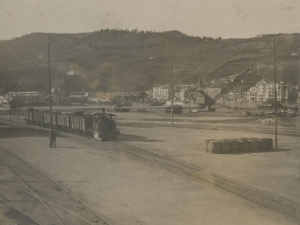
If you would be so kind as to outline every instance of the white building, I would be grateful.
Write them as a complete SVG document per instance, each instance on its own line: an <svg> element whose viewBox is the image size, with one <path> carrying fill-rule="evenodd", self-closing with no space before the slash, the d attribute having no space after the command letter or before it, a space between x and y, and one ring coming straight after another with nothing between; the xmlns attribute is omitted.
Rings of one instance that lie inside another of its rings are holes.
<svg viewBox="0 0 300 225"><path fill-rule="evenodd" d="M163 85L160 90L161 90L161 99L166 100L168 100L170 96L169 94L170 90L170 85L166 84L168 85Z"/></svg>
<svg viewBox="0 0 300 225"><path fill-rule="evenodd" d="M243 100L248 101L257 101L261 102L263 101L274 100L275 96L275 83L273 82L268 82L264 80L260 80L256 85L243 93ZM293 86L289 84L285 84L282 82L280 82L276 84L276 91L277 99L278 101L289 100L291 94L293 90Z"/></svg>
<svg viewBox="0 0 300 225"><path fill-rule="evenodd" d="M67 70L66 75L70 76L74 76L74 71L68 71Z"/></svg>
<svg viewBox="0 0 300 225"><path fill-rule="evenodd" d="M30 92L10 92L6 94L6 98L10 100L13 100L18 99L18 101L25 103L43 103L48 101L49 97L47 92L32 91ZM57 96L53 94L51 96L52 102L57 103L58 103L58 96Z"/></svg>
<svg viewBox="0 0 300 225"><path fill-rule="evenodd" d="M257 87L255 86L256 87L251 87L249 90L249 100L252 101L257 101Z"/></svg>
<svg viewBox="0 0 300 225"><path fill-rule="evenodd" d="M243 101L257 101L257 87L255 86L253 87L252 87L248 90L244 91L242 94Z"/></svg>
<svg viewBox="0 0 300 225"><path fill-rule="evenodd" d="M158 85L153 87L153 99L166 100L168 100L170 96L169 94L170 90L170 85L168 84L164 85Z"/></svg>
<svg viewBox="0 0 300 225"><path fill-rule="evenodd" d="M268 99L268 83L264 80L259 81L256 85L257 91L256 89L257 93L257 97L256 101L267 101Z"/></svg>
<svg viewBox="0 0 300 225"><path fill-rule="evenodd" d="M2 96L0 96L0 104L8 104L8 102L6 98Z"/></svg>
<svg viewBox="0 0 300 225"><path fill-rule="evenodd" d="M293 89L292 85L286 84L285 85L282 81L276 84L276 91L277 99L278 101L289 100L290 96L291 93ZM272 82L268 84L268 99L271 100L275 98L275 86L274 82Z"/></svg>
<svg viewBox="0 0 300 225"><path fill-rule="evenodd" d="M162 86L154 86L153 88L153 92L152 93L153 99L159 99L161 96L161 91L160 87Z"/></svg>

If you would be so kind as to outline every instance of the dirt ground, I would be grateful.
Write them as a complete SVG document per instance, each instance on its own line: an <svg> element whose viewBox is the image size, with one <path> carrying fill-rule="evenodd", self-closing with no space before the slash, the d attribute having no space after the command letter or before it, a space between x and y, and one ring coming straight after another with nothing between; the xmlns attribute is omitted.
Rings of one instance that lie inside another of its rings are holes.
<svg viewBox="0 0 300 225"><path fill-rule="evenodd" d="M250 117L238 116L237 111L230 114L222 112L218 114L205 114L191 115L187 114L175 115L174 120L174 128L170 127L170 120L169 115L156 115L132 113L117 114L121 126L120 128L123 135L119 138L125 142L170 157L231 178L260 189L283 196L299 203L300 201L300 151L299 147L300 133L300 122L299 117L294 117L278 118L279 122L278 127L278 149L271 152L263 152L239 154L214 155L208 154L204 151L204 139L228 139L251 138L271 138L275 141L274 134L274 124L268 124L254 123L254 121L262 117Z"/></svg>
<svg viewBox="0 0 300 225"><path fill-rule="evenodd" d="M214 188L187 178L166 169L134 159L126 153L116 149L113 143L107 142L101 143L94 140L72 135L61 134L57 141L59 148L49 150L47 132L41 132L39 128L29 128L17 126L24 121L12 118L12 122L6 122L7 116L3 114L0 118L0 145L46 173L73 193L81 198L113 224L290 224L290 222L256 207ZM204 152L204 140L212 138L273 137L273 125L255 124L251 121L258 118L241 117L237 112L208 115L192 115L188 114L175 115L174 123L175 127L170 127L170 119L168 114L152 112L148 113L117 113L121 134L119 138L121 143L133 145L227 177L261 190L277 195L298 203L300 199L299 183L300 179L299 154L299 117L282 119L280 123L278 141L280 149L268 152L242 154L212 155ZM6 218L7 222L17 221L13 216L7 216L8 206L1 204L0 217Z"/></svg>

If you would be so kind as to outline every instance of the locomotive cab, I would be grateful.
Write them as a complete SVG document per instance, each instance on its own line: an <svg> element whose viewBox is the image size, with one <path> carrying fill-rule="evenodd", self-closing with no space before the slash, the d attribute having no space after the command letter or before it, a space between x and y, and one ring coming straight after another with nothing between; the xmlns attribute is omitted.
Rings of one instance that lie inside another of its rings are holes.
<svg viewBox="0 0 300 225"><path fill-rule="evenodd" d="M113 114L105 114L105 109L103 109L103 113L96 113L92 114L93 120L93 134L94 138L95 138L102 141L112 140L116 140L118 135L116 122L113 117L115 117L115 115Z"/></svg>

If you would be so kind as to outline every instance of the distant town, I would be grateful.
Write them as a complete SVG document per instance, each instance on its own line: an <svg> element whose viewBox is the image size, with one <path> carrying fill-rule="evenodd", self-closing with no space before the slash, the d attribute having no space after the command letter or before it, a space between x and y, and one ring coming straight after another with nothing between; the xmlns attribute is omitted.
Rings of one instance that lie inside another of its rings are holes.
<svg viewBox="0 0 300 225"><path fill-rule="evenodd" d="M78 92L73 92L67 93L65 81L62 79L53 79L52 82L51 94L52 102L58 105L77 105L84 104L113 103L121 105L130 105L133 103L159 103L169 105L171 98L171 84L155 84L152 89L146 90L140 90L132 92L90 92L86 91ZM223 95L219 101L226 102L253 102L259 104L274 101L275 89L274 82L269 81L262 79L254 85L250 87L241 87L238 85L230 91ZM189 103L192 101L190 93L201 89L212 99L220 93L223 88L235 79L236 75L232 75L228 79L212 80L204 84L200 77L196 83L186 84L175 84L173 87L173 101L177 104L184 104ZM3 96L0 96L0 103L6 104L17 99L22 106L36 106L47 105L49 102L49 92L45 91L21 91L19 92L9 92ZM276 84L277 98L278 102L289 102L300 103L300 94L298 86L281 81ZM72 76L75 72L69 71L67 75Z"/></svg>

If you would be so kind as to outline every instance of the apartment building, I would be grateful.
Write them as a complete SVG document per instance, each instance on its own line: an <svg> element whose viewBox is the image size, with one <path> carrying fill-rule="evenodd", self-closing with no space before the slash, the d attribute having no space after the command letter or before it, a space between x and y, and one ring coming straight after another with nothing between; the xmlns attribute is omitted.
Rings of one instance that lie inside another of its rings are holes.
<svg viewBox="0 0 300 225"><path fill-rule="evenodd" d="M267 101L268 99L268 93L269 95L268 89L269 91L268 87L268 83L264 80L259 81L256 85L256 93L257 97L256 101Z"/></svg>
<svg viewBox="0 0 300 225"><path fill-rule="evenodd" d="M265 80L261 80L254 86L243 92L243 100L246 101L257 101L261 102L263 101L274 100L275 96L275 83L273 82L268 82ZM291 93L293 92L293 86L289 84L284 84L282 81L276 84L276 90L277 100L279 101L290 100L291 97Z"/></svg>
<svg viewBox="0 0 300 225"><path fill-rule="evenodd" d="M170 85L168 84L164 84L166 85L157 85L153 87L153 99L166 100L168 100L170 97Z"/></svg>

